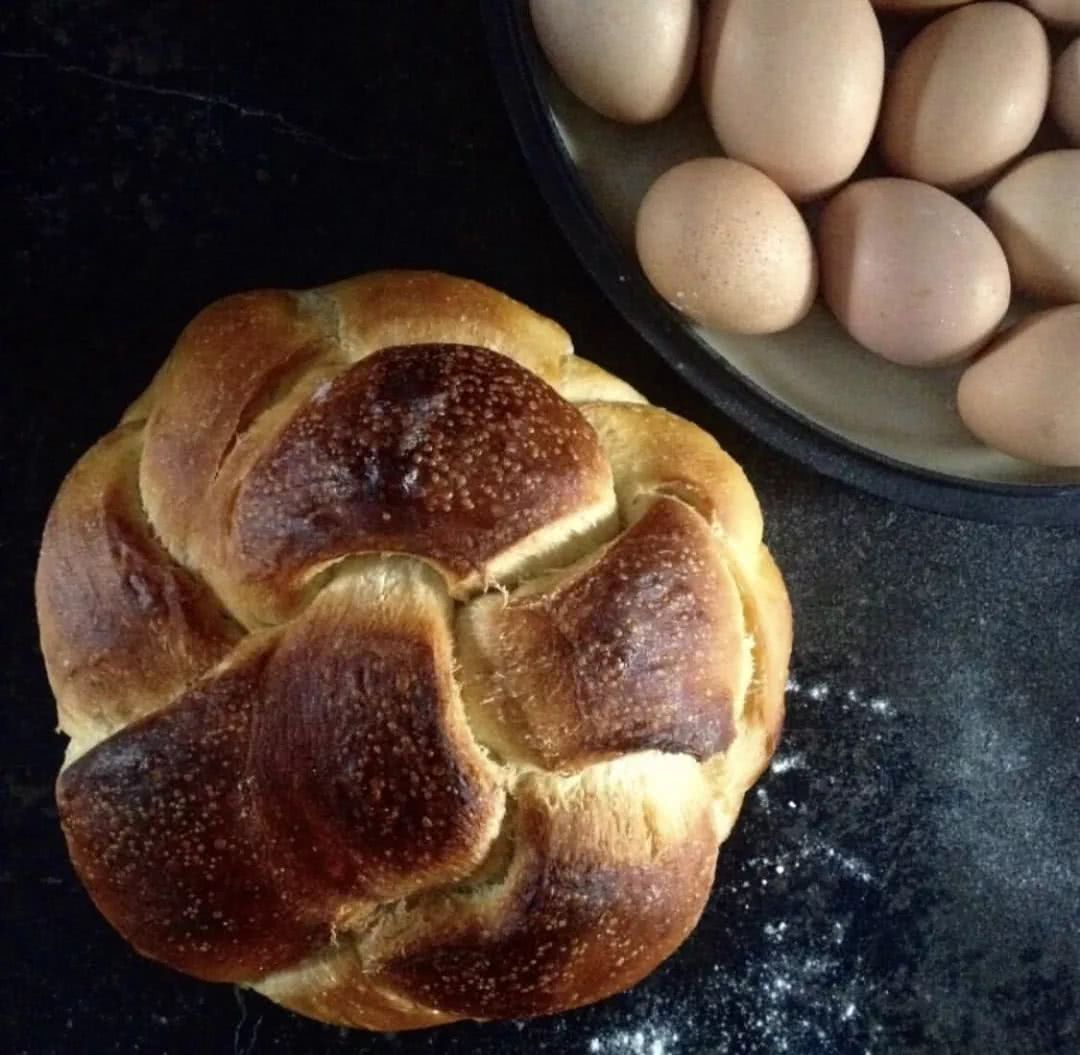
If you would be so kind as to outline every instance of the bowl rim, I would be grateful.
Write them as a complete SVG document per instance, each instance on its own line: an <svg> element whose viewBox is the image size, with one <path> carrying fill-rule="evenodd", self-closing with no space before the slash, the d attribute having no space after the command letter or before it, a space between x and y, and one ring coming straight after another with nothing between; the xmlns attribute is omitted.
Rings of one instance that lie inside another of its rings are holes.
<svg viewBox="0 0 1080 1055"><path fill-rule="evenodd" d="M686 328L680 316L653 291L635 259L627 254L599 213L562 140L539 85L540 54L529 25L526 0L482 5L491 61L514 131L545 201L582 264L615 307L674 370L722 412L775 449L822 474L880 497L930 511L972 520L1029 525L1080 525L1080 484L1014 484L964 479L909 464L872 450L835 433L780 402L711 351Z"/></svg>

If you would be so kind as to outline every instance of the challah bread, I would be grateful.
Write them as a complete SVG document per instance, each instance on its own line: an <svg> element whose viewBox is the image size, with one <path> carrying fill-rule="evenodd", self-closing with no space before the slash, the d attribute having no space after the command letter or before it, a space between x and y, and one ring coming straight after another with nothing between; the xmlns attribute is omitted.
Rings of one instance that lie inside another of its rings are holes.
<svg viewBox="0 0 1080 1055"><path fill-rule="evenodd" d="M740 468L705 434L578 356L561 327L487 287L436 273L382 272L302 293L261 291L226 298L190 323L148 390L66 478L47 521L35 585L43 651L69 748L56 786L60 815L74 866L103 915L143 954L203 978L244 984L301 1013L347 1026L399 1030L454 1021L542 1015L589 1003L634 984L677 948L697 922L711 887L718 847L779 737L792 623L783 583L763 544L759 505Z"/></svg>

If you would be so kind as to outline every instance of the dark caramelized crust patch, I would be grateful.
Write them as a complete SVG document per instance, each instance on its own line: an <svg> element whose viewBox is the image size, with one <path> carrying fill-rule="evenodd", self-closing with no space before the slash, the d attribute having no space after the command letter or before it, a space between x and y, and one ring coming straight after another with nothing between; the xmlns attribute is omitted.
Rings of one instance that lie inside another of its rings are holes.
<svg viewBox="0 0 1080 1055"><path fill-rule="evenodd" d="M206 678L168 708L106 740L61 773L57 793L73 859L102 912L144 953L207 978L249 979L299 961L332 927L363 912L372 899L389 899L462 878L480 863L497 832L503 803L492 769L472 742L450 676L449 603L435 573L413 562L373 562L327 587L307 612L272 641L268 637L234 669Z"/></svg>
<svg viewBox="0 0 1080 1055"><path fill-rule="evenodd" d="M274 846L275 861L310 898L323 897L330 912L345 899L392 900L429 885L457 880L477 866L497 832L503 803L492 769L475 746L464 722L451 673L449 603L434 571L412 562L374 560L342 576L323 591L299 623L289 629L267 664L250 746L250 775L263 824Z"/></svg>
<svg viewBox="0 0 1080 1055"><path fill-rule="evenodd" d="M734 731L733 710L751 676L739 592L701 516L678 500L660 497L596 562L539 593L527 586L507 604L499 597L483 597L465 609L459 622L463 690L479 735L512 757L521 753L548 768L574 768L617 753L652 749L688 753L701 760L728 746Z"/></svg>
<svg viewBox="0 0 1080 1055"><path fill-rule="evenodd" d="M231 649L240 632L222 611L204 585L172 560L153 536L139 502L137 475L140 447L139 426L129 425L114 430L82 458L65 482L47 520L36 577L36 597L43 648L65 731L79 740L84 734L96 739L168 702Z"/></svg>
<svg viewBox="0 0 1080 1055"><path fill-rule="evenodd" d="M127 939L144 954L206 979L244 981L295 962L329 937L328 921L307 920L277 886L274 855L254 824L250 782L245 779L252 712L259 697L265 655L255 655L226 674L199 684L173 705L123 729L66 768L57 781L58 806L72 860L99 909Z"/></svg>
<svg viewBox="0 0 1080 1055"><path fill-rule="evenodd" d="M709 817L710 799L696 764L688 758L654 759L655 769L639 758L613 764L616 770L630 770L629 779L589 770L577 784L547 775L531 774L519 786L516 857L503 884L458 895L421 897L413 908L370 935L365 945L380 964L373 964L374 977L421 1004L451 1014L483 1019L534 1016L587 1004L634 984L676 949L697 922L712 884L718 843ZM681 794L673 796L663 790L665 781L678 782Z"/></svg>
<svg viewBox="0 0 1080 1055"><path fill-rule="evenodd" d="M484 349L450 345L428 345L384 350L369 356L326 385L296 414L241 484L233 509L231 557L251 578L295 582L310 568L350 553L405 552L431 561L458 579L480 575L495 557L552 522L595 506L610 490L610 476L591 427L553 389L506 357Z"/></svg>

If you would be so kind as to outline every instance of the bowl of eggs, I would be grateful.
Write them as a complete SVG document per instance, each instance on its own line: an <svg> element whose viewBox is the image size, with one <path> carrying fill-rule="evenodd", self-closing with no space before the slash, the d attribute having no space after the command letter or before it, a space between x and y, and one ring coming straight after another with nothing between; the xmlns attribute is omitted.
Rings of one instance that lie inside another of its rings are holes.
<svg viewBox="0 0 1080 1055"><path fill-rule="evenodd" d="M956 516L1017 523L1080 524L1080 0L978 0L515 0L485 7L492 54L513 123L545 197L568 238L602 289L664 359L721 409L776 447L829 475L885 497Z"/></svg>

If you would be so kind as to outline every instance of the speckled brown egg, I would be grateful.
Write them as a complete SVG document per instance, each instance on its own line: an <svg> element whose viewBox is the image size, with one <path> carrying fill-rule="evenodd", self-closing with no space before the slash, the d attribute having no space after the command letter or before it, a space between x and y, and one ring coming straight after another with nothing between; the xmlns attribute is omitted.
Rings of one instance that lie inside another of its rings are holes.
<svg viewBox="0 0 1080 1055"><path fill-rule="evenodd" d="M607 117L630 123L647 123L662 118L674 108L688 84L697 55L699 18L696 0L530 0L532 20L540 46L563 83L585 103Z"/></svg>
<svg viewBox="0 0 1080 1055"><path fill-rule="evenodd" d="M817 287L817 269L811 238L801 215L783 191L762 172L732 159L702 158L683 163L663 174L649 189L639 209L636 226L636 244L641 265L651 283L668 302L702 325L743 333L768 333L786 329L803 318L812 304Z"/></svg>
<svg viewBox="0 0 1080 1055"><path fill-rule="evenodd" d="M1043 153L1026 159L995 185L986 198L985 217L1003 246L1016 287L1030 296L1050 302L1065 303L1080 300L1080 148Z"/></svg>
<svg viewBox="0 0 1080 1055"><path fill-rule="evenodd" d="M1077 38L1060 56L1055 64L1051 100L1051 112L1056 122L1073 144L1080 146L1080 38Z"/></svg>
<svg viewBox="0 0 1080 1055"><path fill-rule="evenodd" d="M828 193L851 176L871 141L880 105L884 71L884 51L879 25L868 0L788 0L784 3L763 3L759 0L713 0L705 20L702 53L703 90L710 120L725 153L762 170L795 200L807 200Z"/></svg>
<svg viewBox="0 0 1080 1055"><path fill-rule="evenodd" d="M958 410L967 427L986 444L1019 458L1050 466L1080 466L1080 304L1034 314L1006 333L962 375L958 393Z"/></svg>
<svg viewBox="0 0 1080 1055"><path fill-rule="evenodd" d="M880 145L891 171L957 192L987 181L1031 143L1045 112L1049 92L1050 52L1045 32L1034 15L1012 3L988 2L969 5L942 16L919 33L903 52L888 77L880 125Z"/></svg>
<svg viewBox="0 0 1080 1055"><path fill-rule="evenodd" d="M887 178L853 183L833 198L823 211L818 232L824 299L843 326L866 348L895 362L910 366L933 366L962 359L980 347L991 336L1009 306L1010 282L1006 259L992 233L973 211L941 190L915 181Z"/></svg>

